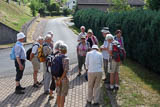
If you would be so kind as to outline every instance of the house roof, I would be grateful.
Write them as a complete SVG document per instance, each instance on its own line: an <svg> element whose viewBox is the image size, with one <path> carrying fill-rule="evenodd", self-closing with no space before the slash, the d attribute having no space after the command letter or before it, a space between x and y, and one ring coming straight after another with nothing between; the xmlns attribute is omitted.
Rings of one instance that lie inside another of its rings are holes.
<svg viewBox="0 0 160 107"><path fill-rule="evenodd" d="M86 5L89 4L87 5L100 4L112 4L111 0L78 0L78 4L82 4ZM144 5L144 3L145 5L144 0L128 0L128 4L133 5Z"/></svg>

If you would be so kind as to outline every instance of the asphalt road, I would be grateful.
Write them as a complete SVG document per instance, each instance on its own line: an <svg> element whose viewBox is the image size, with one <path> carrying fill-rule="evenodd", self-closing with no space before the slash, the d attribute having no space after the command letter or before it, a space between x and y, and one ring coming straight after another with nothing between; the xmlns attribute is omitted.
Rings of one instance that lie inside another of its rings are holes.
<svg viewBox="0 0 160 107"><path fill-rule="evenodd" d="M62 17L64 18L50 19L48 22L46 26L44 31L44 35L49 31L53 31L54 35L53 41L62 40L68 45L68 52L67 56L68 55L70 59L70 64L73 64L77 62L76 49L77 41L77 37L68 27L64 20L68 19L65 17L66 18ZM14 61L10 60L10 59L9 55L11 51L10 47L9 49L6 49L0 50L0 75L1 79L3 77L10 76L14 76L16 71L15 72ZM28 60L26 63L26 68L24 73L27 74L29 74L33 72L31 63ZM31 46L32 45L29 45L25 46L25 48L26 50L30 48Z"/></svg>

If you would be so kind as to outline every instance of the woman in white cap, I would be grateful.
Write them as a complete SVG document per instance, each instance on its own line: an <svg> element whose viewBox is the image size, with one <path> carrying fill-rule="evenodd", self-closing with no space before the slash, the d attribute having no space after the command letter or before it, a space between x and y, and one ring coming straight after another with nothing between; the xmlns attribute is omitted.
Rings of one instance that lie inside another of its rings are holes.
<svg viewBox="0 0 160 107"><path fill-rule="evenodd" d="M92 105L97 106L99 105L99 96L100 92L99 88L100 90L100 85L102 77L102 72L103 58L102 54L99 51L99 49L97 45L93 45L92 48L93 50L87 53L86 58L86 66L88 69L88 96L87 105L91 105L92 99L94 102L95 103Z"/></svg>
<svg viewBox="0 0 160 107"><path fill-rule="evenodd" d="M22 78L25 67L26 53L26 52L23 46L22 42L24 42L25 38L25 37L24 33L21 32L17 34L17 41L15 45L15 49L14 47L15 51L15 55L16 59L15 60L16 74L16 86L15 93L18 94L23 94L25 93L21 90L26 90L24 89L26 88L22 87L21 88L20 81Z"/></svg>

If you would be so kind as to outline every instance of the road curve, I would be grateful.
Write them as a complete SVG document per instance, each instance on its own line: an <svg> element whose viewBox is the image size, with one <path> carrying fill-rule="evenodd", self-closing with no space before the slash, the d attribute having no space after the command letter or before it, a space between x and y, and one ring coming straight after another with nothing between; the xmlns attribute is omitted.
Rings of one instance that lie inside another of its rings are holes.
<svg viewBox="0 0 160 107"><path fill-rule="evenodd" d="M62 18L50 19L47 23L46 27L43 29L45 29L44 31L44 35L49 31L53 31L54 35L53 41L62 40L68 45L69 49L68 47L68 52L67 56L68 55L70 59L70 64L73 64L77 62L76 48L77 42L77 37L68 27L64 20L67 20L68 18L69 17L64 17ZM0 77L4 77L11 76L15 75L15 70L14 63L11 59L10 61L9 55L11 51L10 47L9 49L6 49L0 50ZM25 74L29 74L33 72L31 63L28 61L27 60L26 65ZM32 45L29 45L25 46L25 48L26 50L30 48L31 46Z"/></svg>

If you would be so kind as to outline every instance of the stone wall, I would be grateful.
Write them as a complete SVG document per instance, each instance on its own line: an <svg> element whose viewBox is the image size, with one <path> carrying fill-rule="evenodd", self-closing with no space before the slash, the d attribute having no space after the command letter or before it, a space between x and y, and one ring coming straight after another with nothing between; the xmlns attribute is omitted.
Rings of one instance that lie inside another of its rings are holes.
<svg viewBox="0 0 160 107"><path fill-rule="evenodd" d="M3 44L11 43L15 43L17 38L16 36L18 32L19 31L14 30L11 28L0 22L0 45Z"/></svg>

